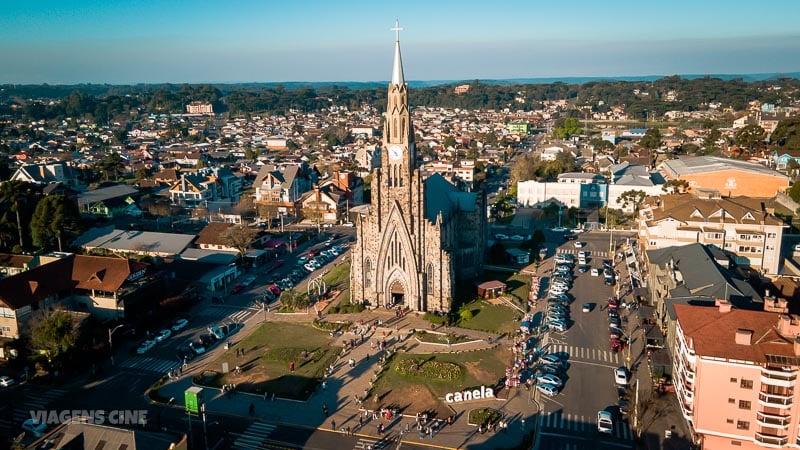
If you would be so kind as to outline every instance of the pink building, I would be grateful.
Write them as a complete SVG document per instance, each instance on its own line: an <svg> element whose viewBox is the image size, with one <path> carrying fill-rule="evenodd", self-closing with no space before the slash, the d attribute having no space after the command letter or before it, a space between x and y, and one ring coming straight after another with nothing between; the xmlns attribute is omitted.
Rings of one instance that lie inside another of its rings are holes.
<svg viewBox="0 0 800 450"><path fill-rule="evenodd" d="M706 307L674 304L677 320L673 355L675 388L683 414L704 449L748 449L796 447L800 444L799 434L800 412L795 397L795 386L800 365L800 316L734 309L726 302L716 307Z"/></svg>

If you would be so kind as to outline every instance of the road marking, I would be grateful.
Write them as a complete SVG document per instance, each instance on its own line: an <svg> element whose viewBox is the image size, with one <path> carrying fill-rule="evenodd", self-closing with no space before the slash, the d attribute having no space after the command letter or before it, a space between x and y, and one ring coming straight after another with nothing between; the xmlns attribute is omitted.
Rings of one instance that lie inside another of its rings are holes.
<svg viewBox="0 0 800 450"><path fill-rule="evenodd" d="M276 428L276 425L260 422L254 422L235 440L231 448L244 450L262 448L263 443Z"/></svg>
<svg viewBox="0 0 800 450"><path fill-rule="evenodd" d="M602 367L616 368L619 365L615 364L605 364L594 362L588 361L572 360L571 363L576 363L595 366Z"/></svg>

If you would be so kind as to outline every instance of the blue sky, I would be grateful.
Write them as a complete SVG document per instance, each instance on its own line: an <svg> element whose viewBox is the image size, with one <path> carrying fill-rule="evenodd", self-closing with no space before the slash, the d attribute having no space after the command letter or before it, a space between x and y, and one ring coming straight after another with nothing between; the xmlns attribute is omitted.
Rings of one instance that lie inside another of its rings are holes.
<svg viewBox="0 0 800 450"><path fill-rule="evenodd" d="M391 69L394 18L400 19L405 76L413 80L446 80L502 78L789 72L800 71L800 29L795 22L800 15L800 2L792 0L694 0L674 0L669 2L578 0L559 2L537 0L479 1L273 0L182 1L120 0L0 1L0 83L70 83L340 81L388 81Z"/></svg>

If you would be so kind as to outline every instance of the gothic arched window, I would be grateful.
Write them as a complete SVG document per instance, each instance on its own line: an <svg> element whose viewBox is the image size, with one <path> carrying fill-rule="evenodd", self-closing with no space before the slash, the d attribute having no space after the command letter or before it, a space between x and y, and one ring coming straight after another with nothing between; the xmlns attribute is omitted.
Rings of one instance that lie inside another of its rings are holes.
<svg viewBox="0 0 800 450"><path fill-rule="evenodd" d="M433 292L434 286L434 267L432 263L429 263L426 270L426 278L427 290L429 294Z"/></svg>
<svg viewBox="0 0 800 450"><path fill-rule="evenodd" d="M371 270L372 272L371 262L369 258L367 258L364 263L364 287L367 288L371 287Z"/></svg>

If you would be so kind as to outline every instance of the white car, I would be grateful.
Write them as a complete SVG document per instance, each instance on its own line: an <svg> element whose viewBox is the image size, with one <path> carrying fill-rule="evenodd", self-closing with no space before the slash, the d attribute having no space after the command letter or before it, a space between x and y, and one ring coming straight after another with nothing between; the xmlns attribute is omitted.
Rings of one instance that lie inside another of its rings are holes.
<svg viewBox="0 0 800 450"><path fill-rule="evenodd" d="M245 286L250 286L254 281L255 283L256 278L255 276L248 276L241 281L241 284Z"/></svg>
<svg viewBox="0 0 800 450"><path fill-rule="evenodd" d="M544 383L551 384L559 388L563 385L562 380L557 376L553 374L545 373L540 373L536 375L536 381L540 383Z"/></svg>
<svg viewBox="0 0 800 450"><path fill-rule="evenodd" d="M565 332L567 329L567 324L562 321L552 320L548 320L544 325L547 329L551 330L555 330L561 332Z"/></svg>
<svg viewBox="0 0 800 450"><path fill-rule="evenodd" d="M552 384L546 383L537 383L536 388L538 391L545 395L552 397L558 394L558 387Z"/></svg>
<svg viewBox="0 0 800 450"><path fill-rule="evenodd" d="M614 376L616 384L622 386L627 386L629 382L627 370L625 367L620 367L614 370Z"/></svg>
<svg viewBox="0 0 800 450"><path fill-rule="evenodd" d="M591 271L591 276L595 277L599 277L600 276L600 272L598 268L592 268Z"/></svg>
<svg viewBox="0 0 800 450"><path fill-rule="evenodd" d="M557 232L565 232L566 230L566 228L562 227L555 227L550 229L552 230L550 231Z"/></svg>
<svg viewBox="0 0 800 450"><path fill-rule="evenodd" d="M155 337L155 341L160 343L171 337L172 333L170 329L162 329Z"/></svg>
<svg viewBox="0 0 800 450"><path fill-rule="evenodd" d="M550 287L550 293L553 294L565 294L569 290L565 287L555 286Z"/></svg>
<svg viewBox="0 0 800 450"><path fill-rule="evenodd" d="M502 240L508 240L509 238L507 235L503 234L496 234L495 237L495 239L499 241Z"/></svg>
<svg viewBox="0 0 800 450"><path fill-rule="evenodd" d="M574 243L574 247L577 248L583 248L585 245L585 243L580 241L575 241Z"/></svg>
<svg viewBox="0 0 800 450"><path fill-rule="evenodd" d="M213 326L208 328L208 330L216 339L221 340L225 338L225 334L219 326Z"/></svg>
<svg viewBox="0 0 800 450"><path fill-rule="evenodd" d="M184 328L188 325L188 320L187 320L183 318L180 318L173 321L171 326L171 330L175 332L177 332L183 329Z"/></svg>
<svg viewBox="0 0 800 450"><path fill-rule="evenodd" d="M4 387L8 387L14 384L15 383L14 379L8 376L0 376L0 386Z"/></svg>
<svg viewBox="0 0 800 450"><path fill-rule="evenodd" d="M597 426L598 432L606 434L613 434L613 418L610 412L606 411L599 411L597 417Z"/></svg>
<svg viewBox="0 0 800 450"><path fill-rule="evenodd" d="M21 428L26 432L32 433L34 437L38 438L43 436L47 428L47 425L36 420L37 419L29 418L23 422Z"/></svg>
<svg viewBox="0 0 800 450"><path fill-rule="evenodd" d="M136 353L141 355L146 353L156 345L156 341L152 340L146 340L137 348Z"/></svg>

